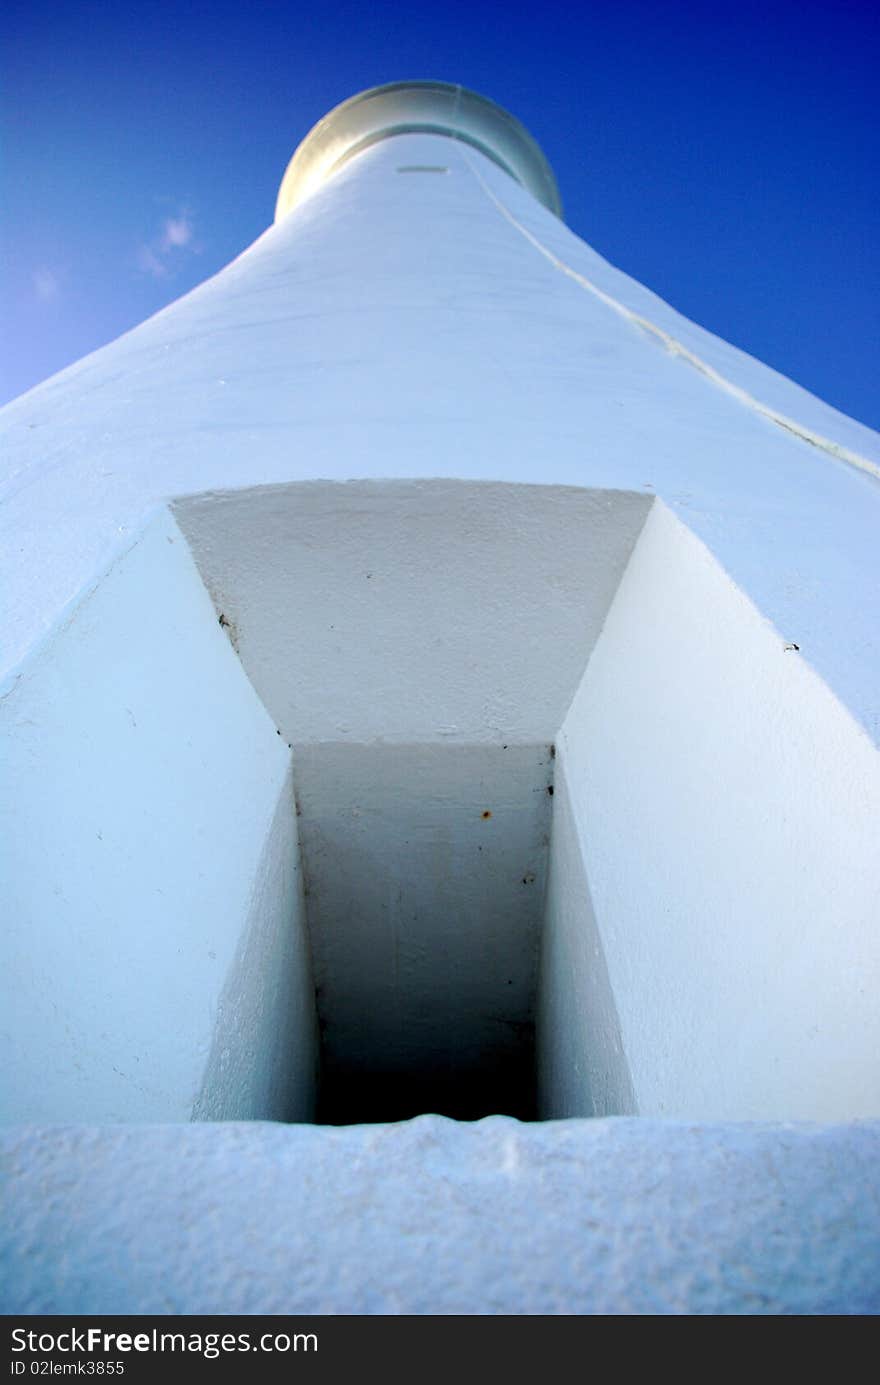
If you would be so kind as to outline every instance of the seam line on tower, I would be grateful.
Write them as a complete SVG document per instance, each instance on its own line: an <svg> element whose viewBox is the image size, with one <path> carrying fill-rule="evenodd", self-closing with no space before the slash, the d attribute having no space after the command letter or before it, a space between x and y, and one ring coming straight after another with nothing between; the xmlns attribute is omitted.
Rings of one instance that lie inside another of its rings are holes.
<svg viewBox="0 0 880 1385"><path fill-rule="evenodd" d="M486 194L498 210L523 237L560 272L568 277L673 355L678 357L726 393L737 399L751 410L801 440L860 471L880 481L880 465L812 430L765 404L703 360L681 342L651 321L632 310L569 265L546 246L510 211L491 189L466 153L462 150L464 160Z"/></svg>

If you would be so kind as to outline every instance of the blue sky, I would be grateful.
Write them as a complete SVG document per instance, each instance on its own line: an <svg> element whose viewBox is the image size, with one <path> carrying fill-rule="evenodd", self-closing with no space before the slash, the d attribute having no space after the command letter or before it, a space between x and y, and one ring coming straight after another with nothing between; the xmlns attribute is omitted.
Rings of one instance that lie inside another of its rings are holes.
<svg viewBox="0 0 880 1385"><path fill-rule="evenodd" d="M93 3L8 0L4 16L0 400L5 401L126 330L228 263L270 223L280 177L298 141L329 108L367 86L408 77L433 77L469 85L511 109L537 137L557 174L569 225L601 253L704 326L751 352L855 417L880 429L880 288L877 169L880 8L875 0L685 3L632 0L530 4L341 0L332 3Z"/></svg>

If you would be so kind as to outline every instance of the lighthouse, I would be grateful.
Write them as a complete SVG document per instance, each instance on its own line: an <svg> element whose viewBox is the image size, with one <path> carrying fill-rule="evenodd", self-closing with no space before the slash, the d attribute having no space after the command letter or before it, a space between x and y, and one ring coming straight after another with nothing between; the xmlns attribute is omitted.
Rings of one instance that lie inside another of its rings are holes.
<svg viewBox="0 0 880 1385"><path fill-rule="evenodd" d="M4 1134L16 1213L5 1234L6 1313L868 1312L880 1307L877 1146L880 1141L880 793L877 613L880 590L880 438L702 328L607 263L567 228L553 172L529 132L490 99L442 82L403 82L361 93L329 113L300 144L280 185L274 225L217 277L3 410L2 610Z"/></svg>

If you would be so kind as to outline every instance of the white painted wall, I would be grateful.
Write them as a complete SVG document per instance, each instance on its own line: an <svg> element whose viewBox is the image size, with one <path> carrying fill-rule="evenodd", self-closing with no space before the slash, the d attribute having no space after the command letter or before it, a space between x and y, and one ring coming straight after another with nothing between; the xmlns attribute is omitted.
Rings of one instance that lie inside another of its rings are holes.
<svg viewBox="0 0 880 1385"><path fill-rule="evenodd" d="M738 590L699 540L662 505L635 496L558 493L548 488L370 484L205 498L178 507L215 594L213 607L178 526L164 511L44 647L2 705L8 739L6 861L7 1119L310 1118L316 1066L314 982L328 1067L352 1084L434 1070L433 1107L444 1080L482 1083L489 1109L507 1109L532 1036L544 878L547 873L537 1027L543 1115L640 1113L709 1118L850 1118L877 1110L877 885L873 848L879 804L877 750L829 690ZM254 669L286 722L281 736L244 675ZM547 753L561 705L573 696L552 766ZM548 869L548 783L556 782ZM301 731L292 760L284 738ZM304 899L300 839L310 888Z"/></svg>
<svg viewBox="0 0 880 1385"><path fill-rule="evenodd" d="M247 910L240 928L237 949L217 1004L211 1047L192 1115L195 1120L231 1121L252 1120L310 1121L314 1119L319 1056L314 981L309 944L292 772L287 772L252 880ZM237 805L241 816L250 810L251 799L244 797Z"/></svg>
<svg viewBox="0 0 880 1385"><path fill-rule="evenodd" d="M315 742L460 744L551 741L569 705L652 500L642 493L430 479L309 483L246 489L183 499L173 507L219 613L223 611L248 676L286 739L296 747Z"/></svg>
<svg viewBox="0 0 880 1385"><path fill-rule="evenodd" d="M566 772L567 754L561 743L556 755L550 856L540 942L536 1031L537 1108L540 1119L638 1114L622 1040L616 1002L609 978L602 940L591 897L584 845L590 826L576 818Z"/></svg>
<svg viewBox="0 0 880 1385"><path fill-rule="evenodd" d="M48 641L1 704L5 766L2 778L4 913L0 975L3 1020L2 1115L6 1121L188 1120L193 1116L275 1117L309 1111L314 1054L314 1024L303 927L289 753L240 669L177 527L167 512L161 512ZM298 1094L287 1086L292 1072L302 1088ZM292 1061L287 1046L293 1037L300 1049Z"/></svg>
<svg viewBox="0 0 880 1385"><path fill-rule="evenodd" d="M438 1109L448 1113L533 1112L535 997L553 776L550 743L574 694L652 500L642 493L440 480L369 481L268 487L186 498L174 510L250 679L293 749L325 1077L322 1111L353 1119Z"/></svg>
<svg viewBox="0 0 880 1385"><path fill-rule="evenodd" d="M615 1026L605 983L588 979L590 956L607 972L638 1113L702 1119L851 1119L880 1110L880 945L880 877L876 845L880 806L880 758L868 737L793 648L755 609L700 541L660 503L648 518L558 740L558 763L570 795L557 820L546 946L551 987L549 1031L564 1017L567 1034L548 1048L549 1111L588 1110L597 1043L614 1110ZM584 866L590 901L578 930L567 892L584 888ZM592 1035L573 1018L576 991L597 1021Z"/></svg>

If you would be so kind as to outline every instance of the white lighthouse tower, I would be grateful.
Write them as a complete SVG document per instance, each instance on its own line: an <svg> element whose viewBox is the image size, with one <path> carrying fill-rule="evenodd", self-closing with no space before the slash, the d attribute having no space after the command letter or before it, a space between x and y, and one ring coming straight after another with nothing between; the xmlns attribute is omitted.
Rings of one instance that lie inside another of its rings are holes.
<svg viewBox="0 0 880 1385"><path fill-rule="evenodd" d="M6 1313L329 1313L864 1312L880 1309L880 860L880 648L880 438L694 324L603 260L565 227L552 170L523 126L489 100L443 82L405 82L363 93L331 112L303 141L281 183L275 225L215 279L3 410L2 608L4 1144L14 1175L5 1253Z"/></svg>

